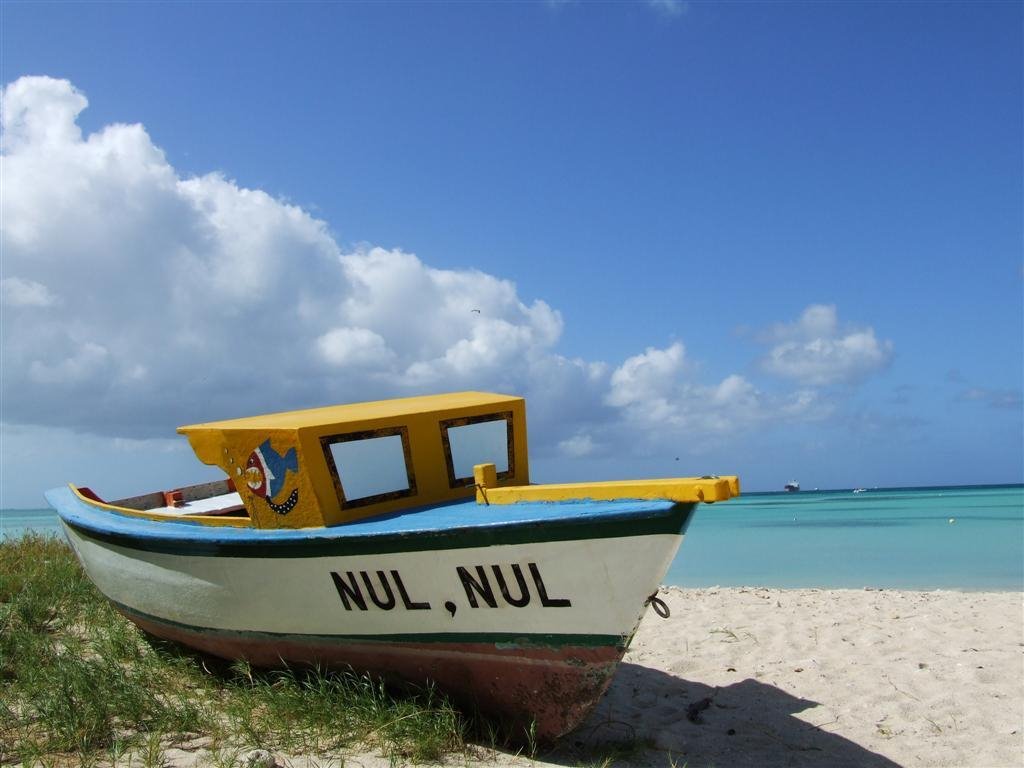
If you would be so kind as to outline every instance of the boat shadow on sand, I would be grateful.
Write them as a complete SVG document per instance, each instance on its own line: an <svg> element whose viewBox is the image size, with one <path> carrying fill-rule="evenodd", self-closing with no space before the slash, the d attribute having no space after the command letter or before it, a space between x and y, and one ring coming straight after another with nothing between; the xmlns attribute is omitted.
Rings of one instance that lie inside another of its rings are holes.
<svg viewBox="0 0 1024 768"><path fill-rule="evenodd" d="M543 764L574 766L588 763L659 768L674 766L737 766L812 768L900 768L899 764L825 729L831 724L798 719L795 714L819 705L814 701L791 695L774 686L748 678L727 686L713 687L632 663L620 663L608 691L582 725L538 751L536 758ZM234 663L149 635L143 635L158 652L171 658L190 659L223 683L237 678L239 673ZM507 754L520 754L529 749L529 740L507 733L495 743L494 735L501 731L501 721L463 710L470 724L469 740ZM250 670L259 678L272 680L275 670ZM411 693L408 689L388 686L393 695L401 698Z"/></svg>
<svg viewBox="0 0 1024 768"><path fill-rule="evenodd" d="M550 752L540 756L544 761L567 765L621 755L617 763L633 765L746 766L783 765L797 767L818 767L899 768L898 764L847 739L827 731L828 723L806 722L793 715L819 705L815 702L794 696L776 687L749 678L726 686L713 687L634 664L622 662L605 697L582 725L559 740Z"/></svg>

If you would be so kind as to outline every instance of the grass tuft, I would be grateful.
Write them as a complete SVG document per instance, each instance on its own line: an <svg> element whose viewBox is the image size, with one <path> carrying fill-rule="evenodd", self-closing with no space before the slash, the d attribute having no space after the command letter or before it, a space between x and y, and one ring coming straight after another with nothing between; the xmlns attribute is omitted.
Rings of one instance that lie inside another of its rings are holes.
<svg viewBox="0 0 1024 768"><path fill-rule="evenodd" d="M138 629L110 607L83 573L69 547L56 538L32 536L0 543L0 762L28 765L116 763L122 755L135 754L143 765L162 766L167 745L207 738L215 746L209 757L214 762L234 763L241 750L259 748L315 755L352 749L375 749L395 762L436 762L448 754L465 751L466 723L460 714L431 687L401 696L392 695L379 681L355 674L312 669L255 670L243 662L226 664L161 641L148 641Z"/></svg>

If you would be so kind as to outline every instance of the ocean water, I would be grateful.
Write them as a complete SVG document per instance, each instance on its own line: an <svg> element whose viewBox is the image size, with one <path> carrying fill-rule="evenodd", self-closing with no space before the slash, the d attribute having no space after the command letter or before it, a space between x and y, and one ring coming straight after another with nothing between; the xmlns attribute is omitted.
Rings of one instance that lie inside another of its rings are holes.
<svg viewBox="0 0 1024 768"><path fill-rule="evenodd" d="M874 489L855 494L850 491L748 494L727 502L700 506L664 582L681 586L749 586L853 588L997 590L1024 590L1024 485L1007 486L899 489ZM30 531L50 535L62 535L56 513L48 510L0 510L0 538L18 537Z"/></svg>
<svg viewBox="0 0 1024 768"><path fill-rule="evenodd" d="M54 510L47 508L45 509L0 509L0 541L11 538L17 538L29 533L63 536L58 516Z"/></svg>
<svg viewBox="0 0 1024 768"><path fill-rule="evenodd" d="M666 583L684 586L742 586L996 590L1024 590L1024 485L867 490L862 493L843 491L749 494L725 503L700 506L666 578Z"/></svg>

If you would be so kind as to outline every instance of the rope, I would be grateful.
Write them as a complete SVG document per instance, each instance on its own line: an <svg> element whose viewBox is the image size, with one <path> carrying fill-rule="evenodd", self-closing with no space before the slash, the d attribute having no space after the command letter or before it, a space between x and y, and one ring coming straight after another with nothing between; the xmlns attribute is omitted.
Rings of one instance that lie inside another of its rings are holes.
<svg viewBox="0 0 1024 768"><path fill-rule="evenodd" d="M489 506L489 502L487 498L487 491L486 487L482 484L475 484L476 489L480 492L483 498L485 505Z"/></svg>

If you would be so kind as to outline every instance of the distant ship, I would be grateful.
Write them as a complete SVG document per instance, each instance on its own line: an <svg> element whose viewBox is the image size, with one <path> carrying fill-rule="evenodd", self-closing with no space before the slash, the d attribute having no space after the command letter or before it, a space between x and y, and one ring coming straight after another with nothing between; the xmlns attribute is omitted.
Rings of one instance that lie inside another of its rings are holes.
<svg viewBox="0 0 1024 768"><path fill-rule="evenodd" d="M788 492L796 492L800 490L800 485L798 481L792 480L784 485L784 490Z"/></svg>

